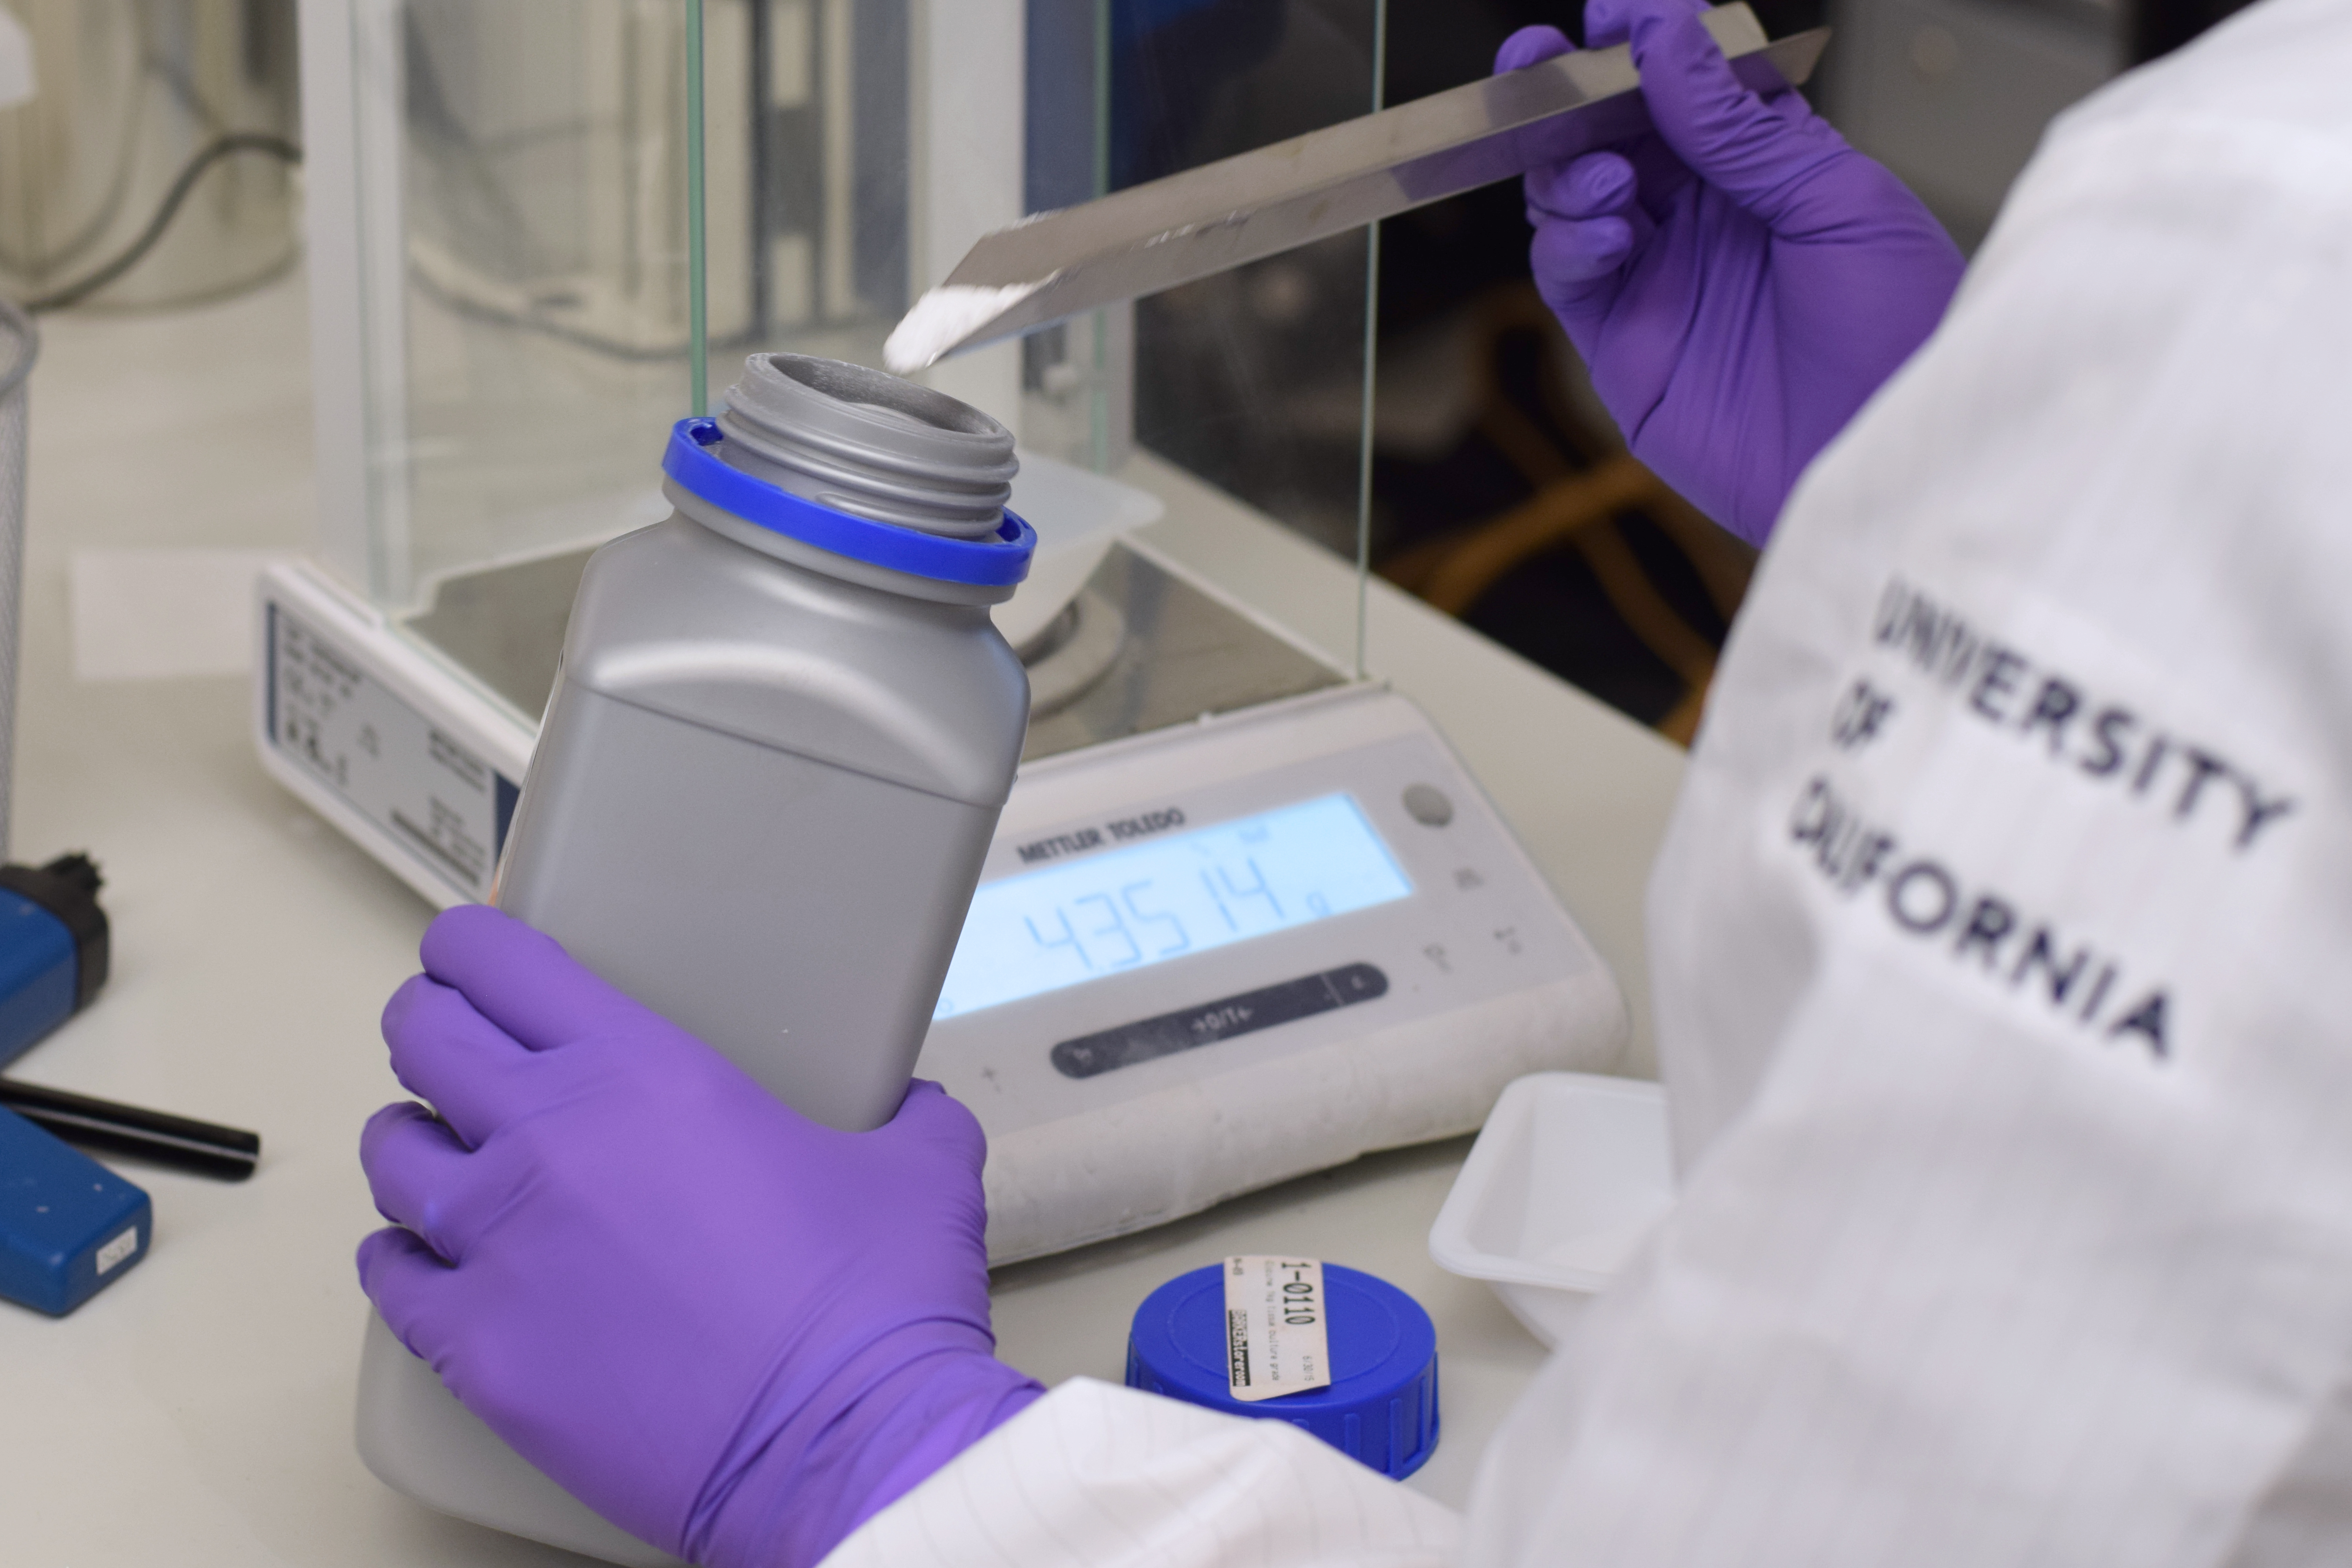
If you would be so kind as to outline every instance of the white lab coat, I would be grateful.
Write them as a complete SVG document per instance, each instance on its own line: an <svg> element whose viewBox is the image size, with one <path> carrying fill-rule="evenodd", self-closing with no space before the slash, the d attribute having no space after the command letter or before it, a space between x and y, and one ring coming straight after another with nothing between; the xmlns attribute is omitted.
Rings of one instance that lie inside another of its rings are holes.
<svg viewBox="0 0 2352 1568"><path fill-rule="evenodd" d="M1381 1563L2133 1568L2352 1563L2352 0L2266 0L2179 56L2110 88L2052 131L1938 334L1805 477L1764 564L1725 660L1649 904L1658 1035L1685 1180L1679 1209L1537 1379L1494 1441L1462 1519L1276 1423L1244 1422L1088 1383L1060 1388L853 1535L836 1560L854 1564Z"/></svg>

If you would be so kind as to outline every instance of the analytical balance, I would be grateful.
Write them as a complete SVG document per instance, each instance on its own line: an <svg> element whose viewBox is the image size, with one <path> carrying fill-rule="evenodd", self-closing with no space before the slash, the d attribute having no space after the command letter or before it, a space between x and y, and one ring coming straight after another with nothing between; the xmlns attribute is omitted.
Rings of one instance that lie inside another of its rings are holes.
<svg viewBox="0 0 2352 1568"><path fill-rule="evenodd" d="M1124 66L1070 37L1095 12L1050 5L708 5L698 71L680 5L312 0L302 16L323 519L320 559L269 571L257 615L257 737L270 772L437 904L487 896L587 550L662 514L657 444L698 375L724 389L749 342L871 362L903 306L982 230L1107 177ZM1023 766L923 1058L990 1130L990 1254L1006 1261L1133 1229L1367 1151L1476 1127L1502 1082L1535 1068L1609 1066L1623 1034L1617 988L1449 748L1411 705L1188 571L1133 532L1197 485L1150 444L1201 449L1198 431L1138 428L1139 389L1172 361L1108 314L939 366L935 376L1024 435L1016 507L1040 528L1040 567L1003 621L1030 669L1035 707ZM1368 307L1359 280L1293 364L1250 358L1261 408L1362 382ZM1238 336L1230 294L1208 294L1171 316L1202 336ZM1074 100L1107 123L1066 141L1023 141ZM1274 502L1328 517L1360 502L1359 477L1319 502L1297 484ZM1026 94L973 92L968 78L991 63ZM700 180L682 146L690 112L707 127ZM1262 90L1289 69L1278 53L1239 73ZM1055 44L1107 79L1054 76ZM1102 47L1177 49L1129 28ZM702 191L706 257L686 219Z"/></svg>
<svg viewBox="0 0 2352 1568"><path fill-rule="evenodd" d="M487 896L585 555L605 538L663 517L656 460L668 426L761 347L879 363L882 340L908 302L987 229L1099 191L1157 135L1162 164L1257 100L1331 121L1373 106L1369 33L1339 50L1213 51L1155 72L1137 59L1202 41L1066 0L304 0L303 33L310 260L322 517L317 559L268 572L257 605L256 737L267 769L424 895L444 904ZM990 1257L1002 1263L1139 1229L1360 1154L1474 1129L1507 1081L1539 1068L1607 1068L1626 1034L1616 985L1441 736L1412 705L1361 673L1360 578L1331 573L1354 645L1314 646L1152 545L1148 524L1204 506L1343 546L1360 528L1370 312L1361 235L936 366L930 380L1012 425L1024 446L1014 505L1040 531L1039 567L1000 622L1031 669L1034 711L1024 759L919 1068L971 1104L989 1134ZM379 1475L444 1511L625 1562L649 1552L543 1493L466 1446L468 1416L446 1402L380 1416L448 1430L438 1469ZM1301 29L1330 26L1316 6L1265 5ZM705 33L698 93L686 20L698 9ZM700 181L684 131L704 128ZM1124 94L1156 82L1149 114Z"/></svg>
<svg viewBox="0 0 2352 1568"><path fill-rule="evenodd" d="M257 609L256 728L266 767L423 894L443 904L487 897L583 562L604 538L659 517L657 446L698 371L723 389L750 343L871 361L906 302L983 230L1108 176L1122 65L1069 35L1093 10L1038 4L710 4L704 14L708 369L695 361L685 5L311 0L303 16L322 509L320 559L268 573ZM1137 426L1138 389L1171 362L1110 313L942 365L934 377L1024 436L1016 506L1040 530L1040 568L1003 619L1031 670L1034 712L1023 765L923 1058L991 1132L992 1257L1009 1261L1142 1227L1360 1153L1474 1128L1504 1082L1537 1067L1606 1067L1625 1027L1614 984L1443 739L1409 703L1175 563L1134 531L1202 486L1150 447L1201 448L1199 431ZM1258 354L1244 390L1263 409L1360 384L1370 325L1360 277L1286 363ZM1360 500L1354 474L1320 497L1276 485L1274 504L1343 520ZM1252 325L1214 290L1171 318L1212 339ZM1212 97L1284 81L1280 53L1202 89ZM1036 129L1076 101L1107 123L1042 145ZM1028 92L989 95L968 84L991 68ZM1120 34L1127 50L1181 46Z"/></svg>

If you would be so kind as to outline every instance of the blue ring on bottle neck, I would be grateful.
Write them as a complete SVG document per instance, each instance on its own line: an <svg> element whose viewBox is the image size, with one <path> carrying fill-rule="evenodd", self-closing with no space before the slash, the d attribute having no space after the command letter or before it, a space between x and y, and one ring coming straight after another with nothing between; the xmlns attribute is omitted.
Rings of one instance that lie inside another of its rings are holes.
<svg viewBox="0 0 2352 1568"><path fill-rule="evenodd" d="M715 452L726 436L715 419L694 416L674 424L662 462L663 472L693 495L743 520L845 558L935 580L991 587L1016 585L1026 578L1036 541L1034 528L1007 508L993 538L961 539L855 516L803 497L727 464Z"/></svg>

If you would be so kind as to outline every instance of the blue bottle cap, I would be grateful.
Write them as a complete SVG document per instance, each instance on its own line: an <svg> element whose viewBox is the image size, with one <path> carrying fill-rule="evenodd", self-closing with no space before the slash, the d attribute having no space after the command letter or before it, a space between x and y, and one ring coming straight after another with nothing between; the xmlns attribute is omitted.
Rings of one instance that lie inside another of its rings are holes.
<svg viewBox="0 0 2352 1568"><path fill-rule="evenodd" d="M808 500L725 463L713 451L726 439L716 419L692 417L675 423L663 457L663 472L692 494L745 521L847 558L933 580L990 587L1010 586L1025 579L1037 539L1033 528L1008 509L993 536L977 541L929 534L895 524L867 519Z"/></svg>
<svg viewBox="0 0 2352 1568"><path fill-rule="evenodd" d="M1288 1421L1394 1479L1418 1470L1436 1448L1440 1428L1435 1332L1430 1317L1410 1295L1378 1277L1326 1262L1324 1269L1328 1355L1334 1381L1328 1386L1252 1403L1234 1399L1229 1388L1223 1270L1215 1264L1182 1274L1156 1289L1138 1309L1131 1328L1125 1380L1127 1385L1234 1415Z"/></svg>

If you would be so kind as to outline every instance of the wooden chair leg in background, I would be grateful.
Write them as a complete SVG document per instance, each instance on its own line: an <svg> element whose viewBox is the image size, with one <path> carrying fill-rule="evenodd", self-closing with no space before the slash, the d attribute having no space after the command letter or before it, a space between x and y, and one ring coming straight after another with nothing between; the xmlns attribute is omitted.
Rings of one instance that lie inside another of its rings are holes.
<svg viewBox="0 0 2352 1568"><path fill-rule="evenodd" d="M1486 520L1448 532L1387 559L1381 575L1451 615L1463 616L1507 573L1543 552L1564 545L1578 550L1614 612L1641 643L1684 682L1685 695L1654 727L1685 746L1694 737L1716 664L1715 648L1660 592L1615 520L1620 514L1636 509L1656 525L1691 565L1714 608L1727 622L1745 596L1755 552L1727 534L1605 435L1593 430L1566 392L1565 343L1549 312L1530 289L1513 289L1488 300L1480 316L1476 430L1535 492L1528 499ZM1499 344L1513 332L1534 332L1550 361L1538 379L1544 423L1507 396L1499 376ZM1607 453L1586 466L1578 452Z"/></svg>

